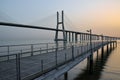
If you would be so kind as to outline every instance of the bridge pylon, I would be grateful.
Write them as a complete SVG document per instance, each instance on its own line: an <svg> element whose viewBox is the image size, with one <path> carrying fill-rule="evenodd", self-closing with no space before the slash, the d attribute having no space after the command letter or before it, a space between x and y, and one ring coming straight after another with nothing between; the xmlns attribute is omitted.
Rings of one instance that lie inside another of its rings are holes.
<svg viewBox="0 0 120 80"><path fill-rule="evenodd" d="M64 47L67 40L67 36L66 38L67 35L65 34L64 21L64 12L62 10L61 22L59 16L59 12L57 12L57 24L56 29L55 40L56 42L61 41L65 42L64 43ZM58 33L59 33L59 29L60 30L62 30L62 34L63 38L58 38L60 37ZM59 28L61 27L61 29ZM61 26L60 26L60 25L61 25Z"/></svg>

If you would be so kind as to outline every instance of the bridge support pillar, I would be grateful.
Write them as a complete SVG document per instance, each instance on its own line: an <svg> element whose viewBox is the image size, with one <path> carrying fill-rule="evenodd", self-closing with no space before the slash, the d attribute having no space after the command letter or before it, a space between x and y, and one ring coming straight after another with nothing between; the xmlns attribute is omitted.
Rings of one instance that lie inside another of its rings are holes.
<svg viewBox="0 0 120 80"><path fill-rule="evenodd" d="M66 32L66 43L68 40L68 32L66 30L65 34Z"/></svg>
<svg viewBox="0 0 120 80"><path fill-rule="evenodd" d="M90 50L91 54L90 55L87 59L88 63L87 61L89 73L90 74L94 73L93 72L93 52L92 39L92 30L90 29L91 30L87 30L87 32L90 32ZM85 41L85 38L84 39Z"/></svg>
<svg viewBox="0 0 120 80"><path fill-rule="evenodd" d="M109 52L109 44L107 44L107 55Z"/></svg>
<svg viewBox="0 0 120 80"><path fill-rule="evenodd" d="M72 31L72 42L74 42L74 33Z"/></svg>
<svg viewBox="0 0 120 80"><path fill-rule="evenodd" d="M113 48L115 48L115 44L114 46L115 42L113 42Z"/></svg>
<svg viewBox="0 0 120 80"><path fill-rule="evenodd" d="M71 42L71 33L69 31L69 42Z"/></svg>
<svg viewBox="0 0 120 80"><path fill-rule="evenodd" d="M64 74L64 80L68 80L68 72L67 72L65 73Z"/></svg>
<svg viewBox="0 0 120 80"><path fill-rule="evenodd" d="M81 34L79 35L80 37L80 43L82 43L81 39L82 40L81 38Z"/></svg>
<svg viewBox="0 0 120 80"><path fill-rule="evenodd" d="M104 44L103 46L104 41L103 43L104 39L103 34L101 37L102 41L102 45L101 52L101 59L103 59L104 55Z"/></svg>
<svg viewBox="0 0 120 80"><path fill-rule="evenodd" d="M99 54L99 50L97 50L97 59L98 61Z"/></svg>
<svg viewBox="0 0 120 80"><path fill-rule="evenodd" d="M93 54L91 54L87 59L88 62L87 63L89 74L93 74Z"/></svg>
<svg viewBox="0 0 120 80"><path fill-rule="evenodd" d="M101 53L101 59L103 59L104 55L104 46L102 46Z"/></svg>
<svg viewBox="0 0 120 80"><path fill-rule="evenodd" d="M110 42L110 52L112 49L112 42Z"/></svg>
<svg viewBox="0 0 120 80"><path fill-rule="evenodd" d="M75 42L76 44L78 40L77 36L77 33L75 33Z"/></svg>

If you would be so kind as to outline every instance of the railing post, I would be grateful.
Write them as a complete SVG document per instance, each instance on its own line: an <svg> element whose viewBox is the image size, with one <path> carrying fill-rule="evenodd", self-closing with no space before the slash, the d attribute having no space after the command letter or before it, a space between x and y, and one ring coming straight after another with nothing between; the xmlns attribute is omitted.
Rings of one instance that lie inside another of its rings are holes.
<svg viewBox="0 0 120 80"><path fill-rule="evenodd" d="M69 42L71 42L71 32L69 32Z"/></svg>
<svg viewBox="0 0 120 80"><path fill-rule="evenodd" d="M74 33L72 31L72 42L74 42Z"/></svg>
<svg viewBox="0 0 120 80"><path fill-rule="evenodd" d="M31 56L33 56L33 44L31 44Z"/></svg>
<svg viewBox="0 0 120 80"><path fill-rule="evenodd" d="M72 58L74 61L74 45L72 45Z"/></svg>
<svg viewBox="0 0 120 80"><path fill-rule="evenodd" d="M16 70L17 80L21 80L20 69L20 54L16 54Z"/></svg>
<svg viewBox="0 0 120 80"><path fill-rule="evenodd" d="M64 80L68 80L68 72L65 72L64 75Z"/></svg>
<svg viewBox="0 0 120 80"><path fill-rule="evenodd" d="M9 50L10 46L8 46L8 61L9 59L9 53L10 51Z"/></svg>
<svg viewBox="0 0 120 80"><path fill-rule="evenodd" d="M43 60L41 60L41 70L43 73Z"/></svg>
<svg viewBox="0 0 120 80"><path fill-rule="evenodd" d="M75 43L77 43L77 33L75 33Z"/></svg>
<svg viewBox="0 0 120 80"><path fill-rule="evenodd" d="M95 51L96 43L97 42L94 42L94 48L93 48Z"/></svg>
<svg viewBox="0 0 120 80"><path fill-rule="evenodd" d="M82 46L84 42L84 34L82 34Z"/></svg>
<svg viewBox="0 0 120 80"><path fill-rule="evenodd" d="M58 46L56 47L55 56L56 66L56 70L58 66L57 58Z"/></svg>
<svg viewBox="0 0 120 80"><path fill-rule="evenodd" d="M47 50L46 50L48 54L48 42L46 45Z"/></svg>
<svg viewBox="0 0 120 80"><path fill-rule="evenodd" d="M41 47L40 49L40 55L41 53Z"/></svg>
<svg viewBox="0 0 120 80"><path fill-rule="evenodd" d="M80 38L80 43L82 43L81 34L78 36L80 36L79 40Z"/></svg>
<svg viewBox="0 0 120 80"><path fill-rule="evenodd" d="M85 43L85 35L83 33L83 43Z"/></svg>
<svg viewBox="0 0 120 80"><path fill-rule="evenodd" d="M68 41L68 32L66 30L65 34L66 32L66 41Z"/></svg>
<svg viewBox="0 0 120 80"><path fill-rule="evenodd" d="M88 35L86 33L86 43L88 39Z"/></svg>
<svg viewBox="0 0 120 80"><path fill-rule="evenodd" d="M21 58L22 56L22 51L21 49L20 56Z"/></svg>

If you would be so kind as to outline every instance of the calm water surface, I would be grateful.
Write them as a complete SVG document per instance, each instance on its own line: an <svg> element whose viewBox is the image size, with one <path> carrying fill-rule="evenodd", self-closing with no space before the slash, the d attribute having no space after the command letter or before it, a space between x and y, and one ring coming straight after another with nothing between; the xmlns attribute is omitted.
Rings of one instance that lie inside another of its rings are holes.
<svg viewBox="0 0 120 80"><path fill-rule="evenodd" d="M118 44L117 49L116 47L113 51L112 50L108 56L105 52L106 55L104 55L104 59L105 60L101 61L101 53L99 49L99 55L98 59L96 56L98 55L94 55L94 73L91 75L88 74L87 65L87 59L86 59L72 69L68 72L68 80L120 80L120 44ZM64 80L62 75L59 79L60 80Z"/></svg>

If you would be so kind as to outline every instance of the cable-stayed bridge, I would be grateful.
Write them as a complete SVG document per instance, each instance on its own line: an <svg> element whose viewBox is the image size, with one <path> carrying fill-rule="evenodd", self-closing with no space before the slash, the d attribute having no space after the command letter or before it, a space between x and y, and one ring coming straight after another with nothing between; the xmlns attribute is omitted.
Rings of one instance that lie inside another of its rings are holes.
<svg viewBox="0 0 120 80"><path fill-rule="evenodd" d="M21 24L4 22L0 22L0 25L6 27L14 27L25 28L41 30L46 30L50 32L54 32L55 37L53 37L53 38L55 42L53 43L45 43L31 44L11 45L6 45L0 46L0 79L3 80L33 80L31 79L40 80L57 80L58 77L62 75L64 75L65 80L69 79L68 78L68 74L67 72L75 66L82 61L87 58L87 59L89 66L88 66L90 75L91 74L94 73L93 66L93 55L95 54L94 52L99 51L97 50L101 49L101 62L103 58L104 59L105 52L105 48L106 48L107 54L116 47L117 47L117 40L119 40L120 38L118 37L109 36L103 35L93 34L91 29L87 30L87 32L86 33L74 31L72 30L66 30L65 27L66 27L64 21L64 14L62 10L61 18L60 20L59 14L57 11L57 24L56 28L51 28L42 26L38 26ZM44 32L43 36L45 34ZM97 55L99 54L97 53L96 53Z"/></svg>

